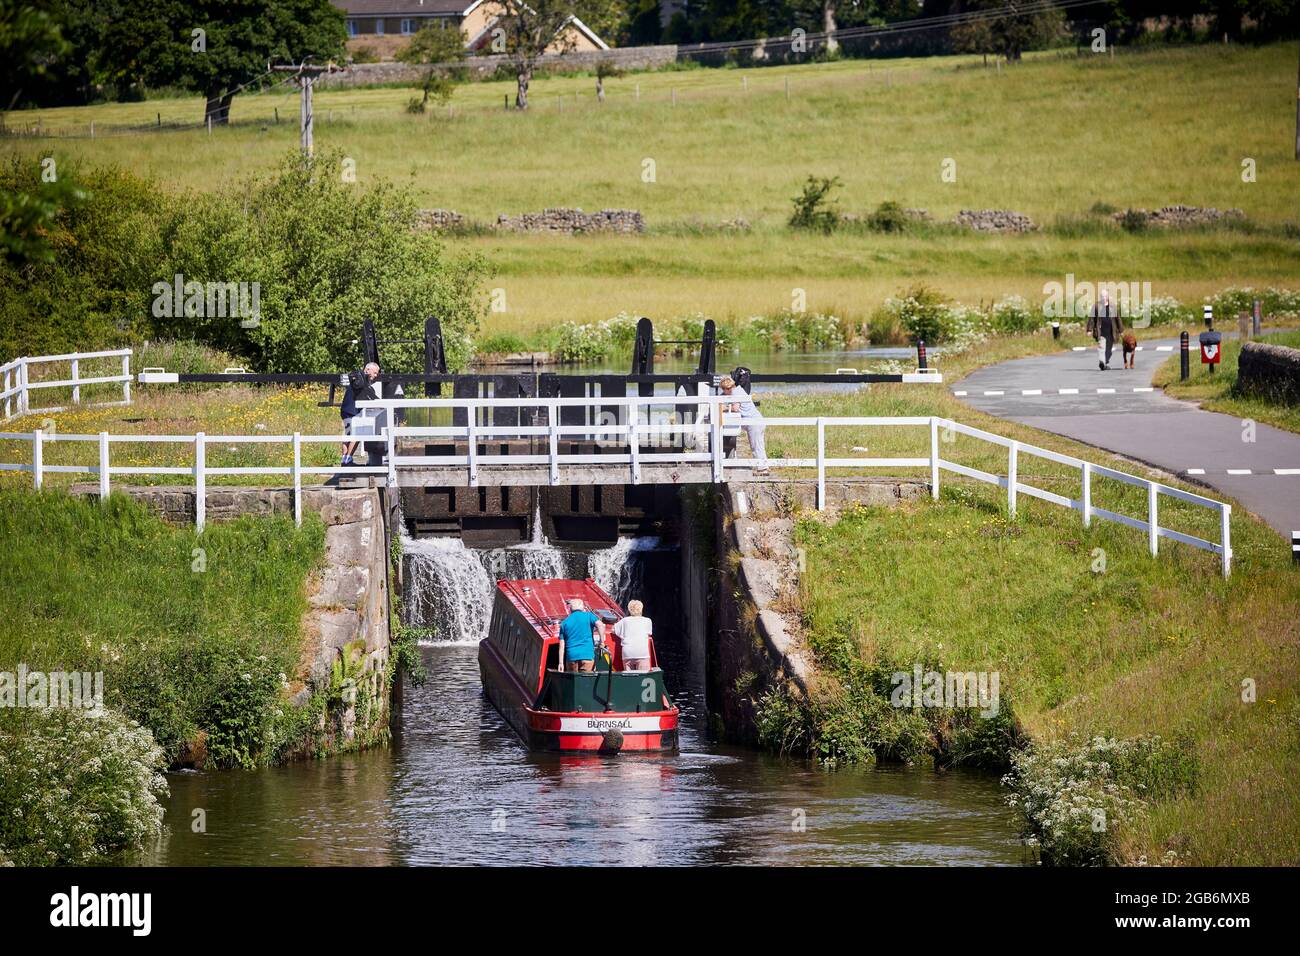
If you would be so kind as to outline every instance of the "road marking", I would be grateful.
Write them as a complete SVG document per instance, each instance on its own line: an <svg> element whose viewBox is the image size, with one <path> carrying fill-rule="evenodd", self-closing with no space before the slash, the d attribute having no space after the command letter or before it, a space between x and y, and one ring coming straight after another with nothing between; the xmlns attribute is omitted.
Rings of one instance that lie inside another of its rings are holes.
<svg viewBox="0 0 1300 956"><path fill-rule="evenodd" d="M953 396L962 397L967 395L967 391L963 390L954 391Z"/></svg>
<svg viewBox="0 0 1300 956"><path fill-rule="evenodd" d="M1191 475L1205 475L1205 469L1195 468L1187 469L1186 474Z"/></svg>
<svg viewBox="0 0 1300 956"><path fill-rule="evenodd" d="M1117 391L1113 388L1097 388L1097 394L1113 394Z"/></svg>
<svg viewBox="0 0 1300 956"><path fill-rule="evenodd" d="M1279 468L1274 470L1274 474L1279 475L1300 475L1300 468Z"/></svg>
<svg viewBox="0 0 1300 956"><path fill-rule="evenodd" d="M1064 395L1069 394L1073 395L1075 394L1079 394L1079 388L1069 388L1067 389L1060 389L1058 393Z"/></svg>
<svg viewBox="0 0 1300 956"><path fill-rule="evenodd" d="M1021 394L1026 396L1037 395L1042 395L1043 393L1041 389L1026 389L1022 390Z"/></svg>
<svg viewBox="0 0 1300 956"><path fill-rule="evenodd" d="M985 390L983 394L986 396L1003 396L1004 392L1000 390Z"/></svg>
<svg viewBox="0 0 1300 956"><path fill-rule="evenodd" d="M1154 392L1154 387L1134 387L1133 392Z"/></svg>
<svg viewBox="0 0 1300 956"><path fill-rule="evenodd" d="M1160 346L1155 349L1157 351L1172 351L1174 347L1172 346Z"/></svg>
<svg viewBox="0 0 1300 956"><path fill-rule="evenodd" d="M1078 352L1081 351L1086 351L1090 350L1090 347L1084 346L1075 346L1077 347L1072 347L1072 351Z"/></svg>
<svg viewBox="0 0 1300 956"><path fill-rule="evenodd" d="M1250 469L1227 469L1226 473L1230 475L1249 475L1253 473Z"/></svg>

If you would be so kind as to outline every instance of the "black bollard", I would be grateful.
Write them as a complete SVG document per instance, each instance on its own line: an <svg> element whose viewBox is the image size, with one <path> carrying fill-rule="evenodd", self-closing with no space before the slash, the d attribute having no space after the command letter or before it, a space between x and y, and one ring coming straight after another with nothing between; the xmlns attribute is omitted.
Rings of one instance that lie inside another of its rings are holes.
<svg viewBox="0 0 1300 956"><path fill-rule="evenodd" d="M1060 336L1060 324L1058 320L1051 323L1052 333L1053 340L1059 340Z"/></svg>
<svg viewBox="0 0 1300 956"><path fill-rule="evenodd" d="M1291 535L1293 563L1300 566L1300 531L1293 531Z"/></svg>
<svg viewBox="0 0 1300 956"><path fill-rule="evenodd" d="M1189 377L1189 333L1183 330L1180 334L1180 379L1186 381Z"/></svg>
<svg viewBox="0 0 1300 956"><path fill-rule="evenodd" d="M927 357L926 346L924 340L918 340L917 346L918 364L918 369L923 370L927 369Z"/></svg>

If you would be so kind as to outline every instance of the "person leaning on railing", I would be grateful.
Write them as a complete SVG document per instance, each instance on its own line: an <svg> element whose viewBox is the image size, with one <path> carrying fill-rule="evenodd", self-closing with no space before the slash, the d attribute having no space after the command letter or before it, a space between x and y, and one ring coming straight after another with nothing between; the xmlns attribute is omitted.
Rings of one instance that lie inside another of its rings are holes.
<svg viewBox="0 0 1300 956"><path fill-rule="evenodd" d="M748 434L753 453L758 463L752 474L764 475L769 473L769 467L765 446L763 417L750 396L744 389L739 387L731 376L724 376L718 384L724 395L738 399L736 403L723 403L719 412L739 412L742 420L742 426Z"/></svg>
<svg viewBox="0 0 1300 956"><path fill-rule="evenodd" d="M343 396L340 412L345 432L350 438L353 434L355 426L361 417L356 402L361 401L375 400L377 396L374 390L373 383L379 378L380 368L377 363L369 362L362 370L348 373L348 385ZM342 443L342 465L349 466L356 464L353 457L361 441L353 440Z"/></svg>

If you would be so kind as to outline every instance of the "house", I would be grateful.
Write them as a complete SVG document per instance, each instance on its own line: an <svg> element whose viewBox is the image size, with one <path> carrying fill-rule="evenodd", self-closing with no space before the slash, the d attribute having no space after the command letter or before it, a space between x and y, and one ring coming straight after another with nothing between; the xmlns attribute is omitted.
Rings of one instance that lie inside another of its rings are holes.
<svg viewBox="0 0 1300 956"><path fill-rule="evenodd" d="M491 52L492 29L505 9L495 0L334 0L335 5L343 10L346 16L349 50L365 45L382 57L391 58L423 26L433 22L445 28L459 28L467 38L466 49L478 52ZM566 50L589 51L609 49L608 45L577 17L570 17L564 29ZM550 52L559 52L562 45L558 41Z"/></svg>

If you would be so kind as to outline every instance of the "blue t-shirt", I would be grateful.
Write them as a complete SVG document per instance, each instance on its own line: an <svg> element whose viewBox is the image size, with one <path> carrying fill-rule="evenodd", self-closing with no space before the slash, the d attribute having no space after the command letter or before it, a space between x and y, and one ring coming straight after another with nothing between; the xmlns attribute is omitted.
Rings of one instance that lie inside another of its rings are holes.
<svg viewBox="0 0 1300 956"><path fill-rule="evenodd" d="M565 643L565 661L579 661L594 660L595 652L593 633L593 627L599 623L599 617L588 611L572 611L560 624L560 635Z"/></svg>

